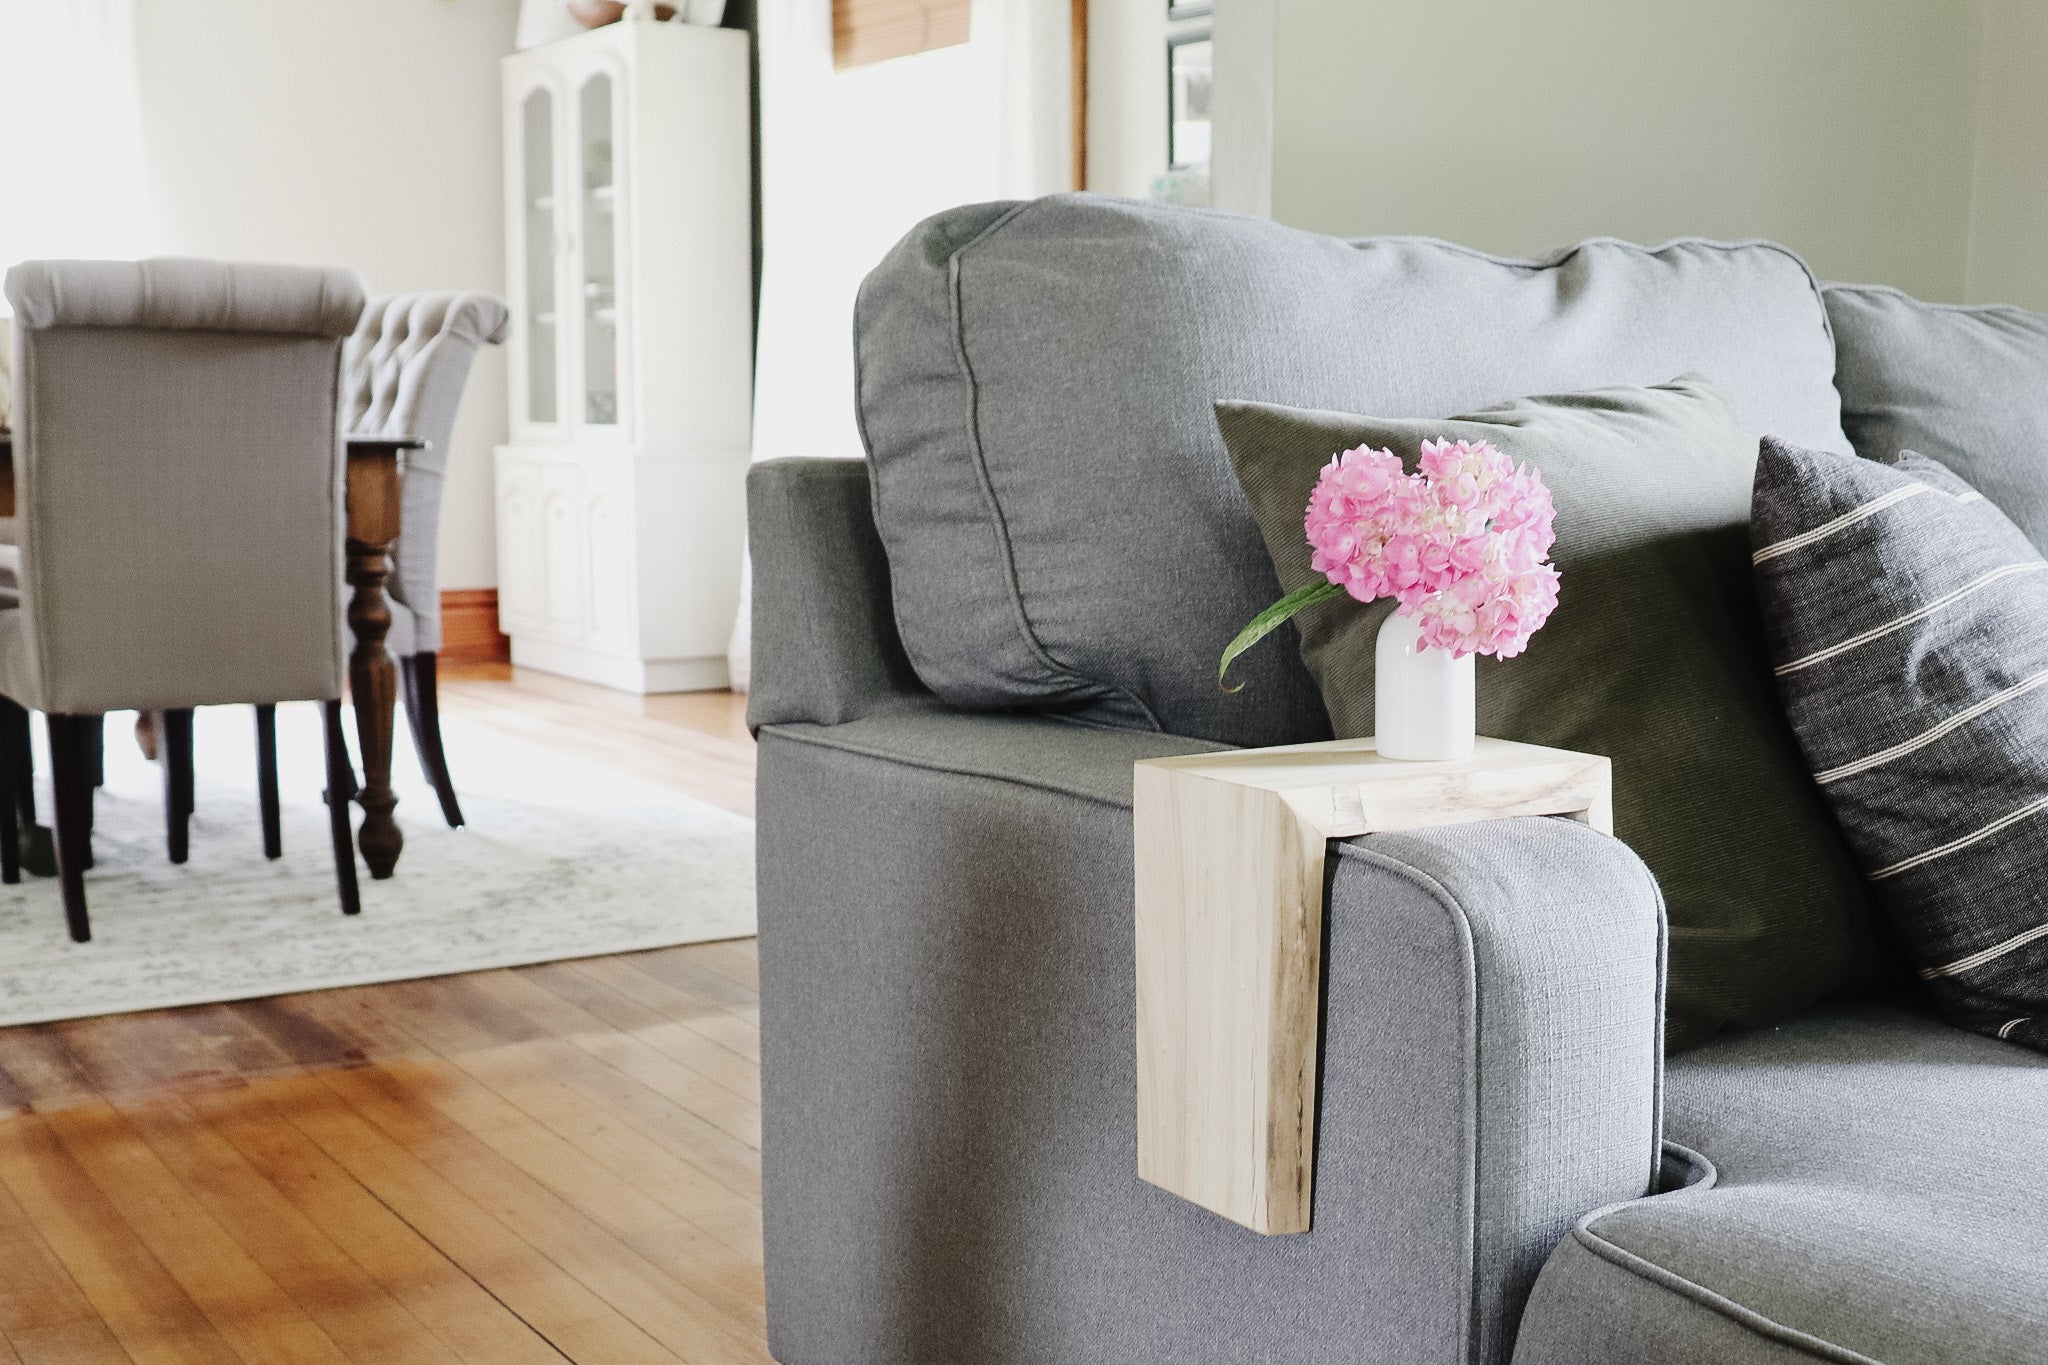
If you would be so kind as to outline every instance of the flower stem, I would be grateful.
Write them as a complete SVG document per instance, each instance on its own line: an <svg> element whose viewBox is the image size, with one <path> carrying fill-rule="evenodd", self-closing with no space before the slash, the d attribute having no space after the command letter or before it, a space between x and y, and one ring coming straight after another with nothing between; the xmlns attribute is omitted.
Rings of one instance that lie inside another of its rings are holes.
<svg viewBox="0 0 2048 1365"><path fill-rule="evenodd" d="M1220 660L1218 674L1219 688L1225 692L1242 691L1243 684L1232 686L1225 684L1224 679L1230 665L1235 659L1305 607L1335 597L1345 595L1345 588L1325 580L1319 579L1295 590L1259 613L1227 646Z"/></svg>

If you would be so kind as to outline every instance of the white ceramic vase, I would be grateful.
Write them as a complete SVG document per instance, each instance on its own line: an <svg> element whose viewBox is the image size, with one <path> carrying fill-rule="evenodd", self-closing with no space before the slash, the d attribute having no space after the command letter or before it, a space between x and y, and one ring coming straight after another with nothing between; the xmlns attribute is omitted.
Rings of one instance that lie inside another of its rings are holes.
<svg viewBox="0 0 2048 1365"><path fill-rule="evenodd" d="M1475 655L1454 659L1449 651L1424 647L1420 640L1418 623L1407 615L1389 614L1378 633L1376 647L1375 727L1377 750L1383 757L1406 760L1442 760L1469 757L1474 749L1476 726Z"/></svg>

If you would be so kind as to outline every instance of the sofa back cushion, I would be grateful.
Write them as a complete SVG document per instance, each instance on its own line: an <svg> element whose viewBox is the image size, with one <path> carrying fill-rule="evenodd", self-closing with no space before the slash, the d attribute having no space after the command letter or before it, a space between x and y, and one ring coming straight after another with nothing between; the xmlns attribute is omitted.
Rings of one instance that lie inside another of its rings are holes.
<svg viewBox="0 0 2048 1365"><path fill-rule="evenodd" d="M1083 195L953 209L918 226L867 279L856 312L858 401L902 641L923 682L954 706L1064 711L1090 721L1251 745L1303 741L1329 733L1324 707L1290 640L1248 656L1232 671L1243 691L1221 693L1214 670L1224 644L1280 591L1210 412L1217 398L1409 417L1441 417L1530 393L1661 382L1692 370L1730 394L1743 429L1846 452L1833 380L1834 352L1817 286L1800 260L1778 246L1680 241L1655 249L1596 239L1539 261L1504 260L1436 241L1394 237L1349 242L1243 217Z"/></svg>
<svg viewBox="0 0 2048 1365"><path fill-rule="evenodd" d="M1954 471L2007 515L2039 549L2048 554L2048 316L2009 306L1932 305L1885 286L1830 285L1824 294L1837 339L1844 428L1859 455L1889 466L1906 450L1918 451Z"/></svg>

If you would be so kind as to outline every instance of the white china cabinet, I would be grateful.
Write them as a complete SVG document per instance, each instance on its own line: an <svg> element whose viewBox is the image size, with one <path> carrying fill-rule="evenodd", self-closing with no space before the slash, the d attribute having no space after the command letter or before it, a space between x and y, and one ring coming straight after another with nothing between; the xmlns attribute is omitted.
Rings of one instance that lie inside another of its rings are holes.
<svg viewBox="0 0 2048 1365"><path fill-rule="evenodd" d="M750 412L752 270L747 38L741 31L631 18L516 54L504 61L510 344L510 441L496 452L500 619L517 663L643 693L726 686L725 654L738 602Z"/></svg>

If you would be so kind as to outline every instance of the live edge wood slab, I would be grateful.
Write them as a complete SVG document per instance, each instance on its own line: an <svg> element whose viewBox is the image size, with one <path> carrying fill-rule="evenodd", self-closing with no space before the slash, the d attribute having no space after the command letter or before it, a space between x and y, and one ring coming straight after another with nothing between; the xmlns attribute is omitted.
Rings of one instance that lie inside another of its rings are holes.
<svg viewBox="0 0 2048 1365"><path fill-rule="evenodd" d="M1427 763L1382 759L1370 738L1139 761L1134 776L1138 1164L1141 1178L1263 1234L1305 1233L1311 1221L1324 875L1328 839L1516 816L1561 815L1612 833L1611 767L1607 758L1482 737L1469 759Z"/></svg>

